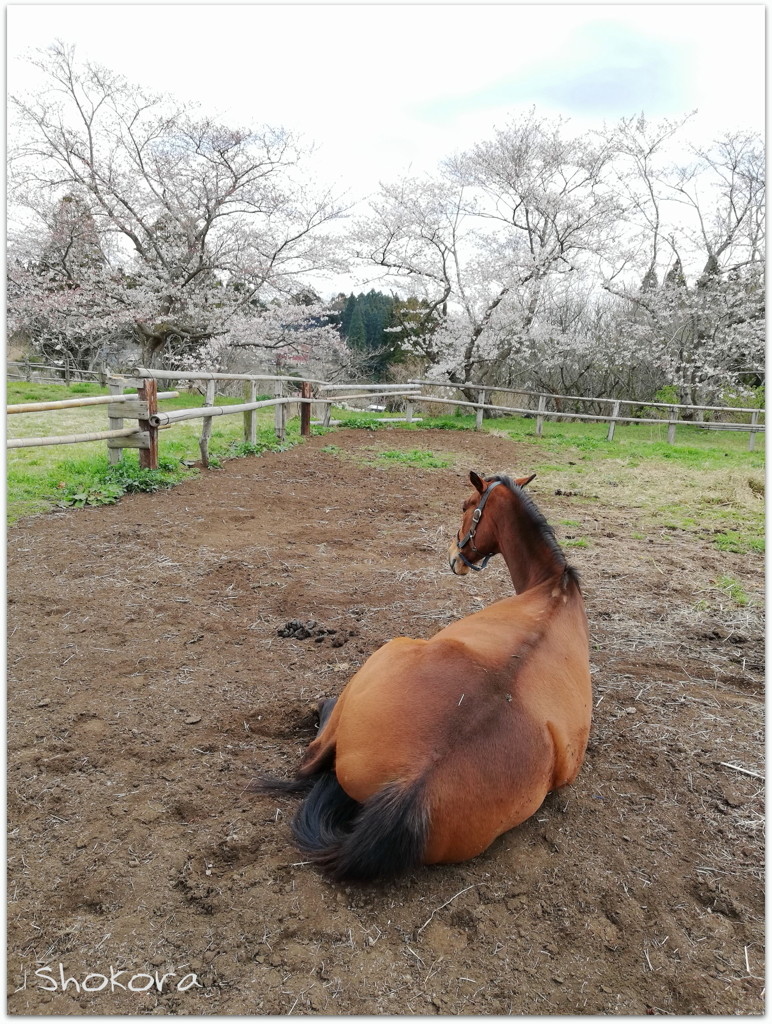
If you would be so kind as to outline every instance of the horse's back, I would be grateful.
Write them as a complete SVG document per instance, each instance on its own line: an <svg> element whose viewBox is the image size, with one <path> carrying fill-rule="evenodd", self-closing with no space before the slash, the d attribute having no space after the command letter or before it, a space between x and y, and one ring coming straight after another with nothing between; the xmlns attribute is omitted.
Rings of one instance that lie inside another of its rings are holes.
<svg viewBox="0 0 772 1024"><path fill-rule="evenodd" d="M439 760L452 739L456 709L470 687L470 679L480 674L480 666L461 643L454 640L428 641L397 638L376 652L351 680L339 699L340 708L335 723L336 773L344 789L355 799L363 801L387 783L413 779Z"/></svg>
<svg viewBox="0 0 772 1024"><path fill-rule="evenodd" d="M348 683L316 744L334 754L335 773L346 794L362 803L388 785L424 779L431 808L431 826L425 862L461 861L482 852L498 835L534 814L549 791L572 780L580 768L589 729L591 702L586 629L583 607L560 606L546 619L545 604L526 595L504 600L443 630L427 641L397 637L374 653Z"/></svg>

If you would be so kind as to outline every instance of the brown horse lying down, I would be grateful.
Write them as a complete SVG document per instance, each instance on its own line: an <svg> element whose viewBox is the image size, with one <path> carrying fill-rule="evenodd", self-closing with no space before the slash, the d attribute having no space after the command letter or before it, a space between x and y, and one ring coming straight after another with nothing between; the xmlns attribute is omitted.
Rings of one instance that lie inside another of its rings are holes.
<svg viewBox="0 0 772 1024"><path fill-rule="evenodd" d="M515 480L501 474L483 479L471 472L475 492L465 503L461 531L449 550L450 567L458 576L483 567L490 556L500 553L506 561L516 593L439 631L430 641L400 637L387 643L367 660L336 700L322 702L318 737L309 745L294 781L262 779L249 788L258 792L311 790L291 823L295 839L305 856L336 880L385 880L422 864L463 861L484 851L496 837L535 813L548 793L573 781L581 766L589 734L592 702L586 616L576 572L568 565L551 528L522 488L532 477Z"/></svg>

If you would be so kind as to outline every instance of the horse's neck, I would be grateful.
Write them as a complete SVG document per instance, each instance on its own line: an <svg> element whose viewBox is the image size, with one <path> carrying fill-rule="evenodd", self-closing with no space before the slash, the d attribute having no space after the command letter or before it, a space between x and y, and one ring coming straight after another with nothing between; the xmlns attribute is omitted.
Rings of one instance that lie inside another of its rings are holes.
<svg viewBox="0 0 772 1024"><path fill-rule="evenodd" d="M544 537L538 524L534 522L524 509L518 505L515 513L499 530L499 546L510 573L514 588L518 594L542 584L561 581L566 568L565 561L557 558L554 551Z"/></svg>

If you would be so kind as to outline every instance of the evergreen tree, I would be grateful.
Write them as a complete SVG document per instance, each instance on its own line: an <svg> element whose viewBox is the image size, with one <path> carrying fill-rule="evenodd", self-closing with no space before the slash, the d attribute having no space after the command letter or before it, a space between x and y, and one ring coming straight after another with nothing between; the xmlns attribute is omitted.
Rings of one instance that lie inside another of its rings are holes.
<svg viewBox="0 0 772 1024"><path fill-rule="evenodd" d="M348 338L349 329L352 317L357 304L357 300L352 292L347 300L343 310L341 321L341 334L344 338Z"/></svg>
<svg viewBox="0 0 772 1024"><path fill-rule="evenodd" d="M363 350L367 348L367 340L364 317L361 305L356 305L349 322L346 340L350 348L359 350Z"/></svg>

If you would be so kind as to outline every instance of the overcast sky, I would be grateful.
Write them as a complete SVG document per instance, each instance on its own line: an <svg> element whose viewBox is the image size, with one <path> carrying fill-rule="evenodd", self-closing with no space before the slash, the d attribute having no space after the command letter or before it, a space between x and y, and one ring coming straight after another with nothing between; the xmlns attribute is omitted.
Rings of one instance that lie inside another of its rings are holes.
<svg viewBox="0 0 772 1024"><path fill-rule="evenodd" d="M206 5L12 4L7 7L8 93L36 87L34 73L20 58L25 51L50 44L56 37L76 45L79 56L94 59L144 86L200 102L205 110L235 124L263 123L297 129L319 145L319 176L340 182L357 197L410 167L415 172L433 169L442 157L487 137L512 114L535 107L542 114L568 116L580 130L643 112L650 118L677 117L697 108L690 131L703 142L725 129L764 127L765 11L763 4L607 5L407 5L357 4Z"/></svg>

